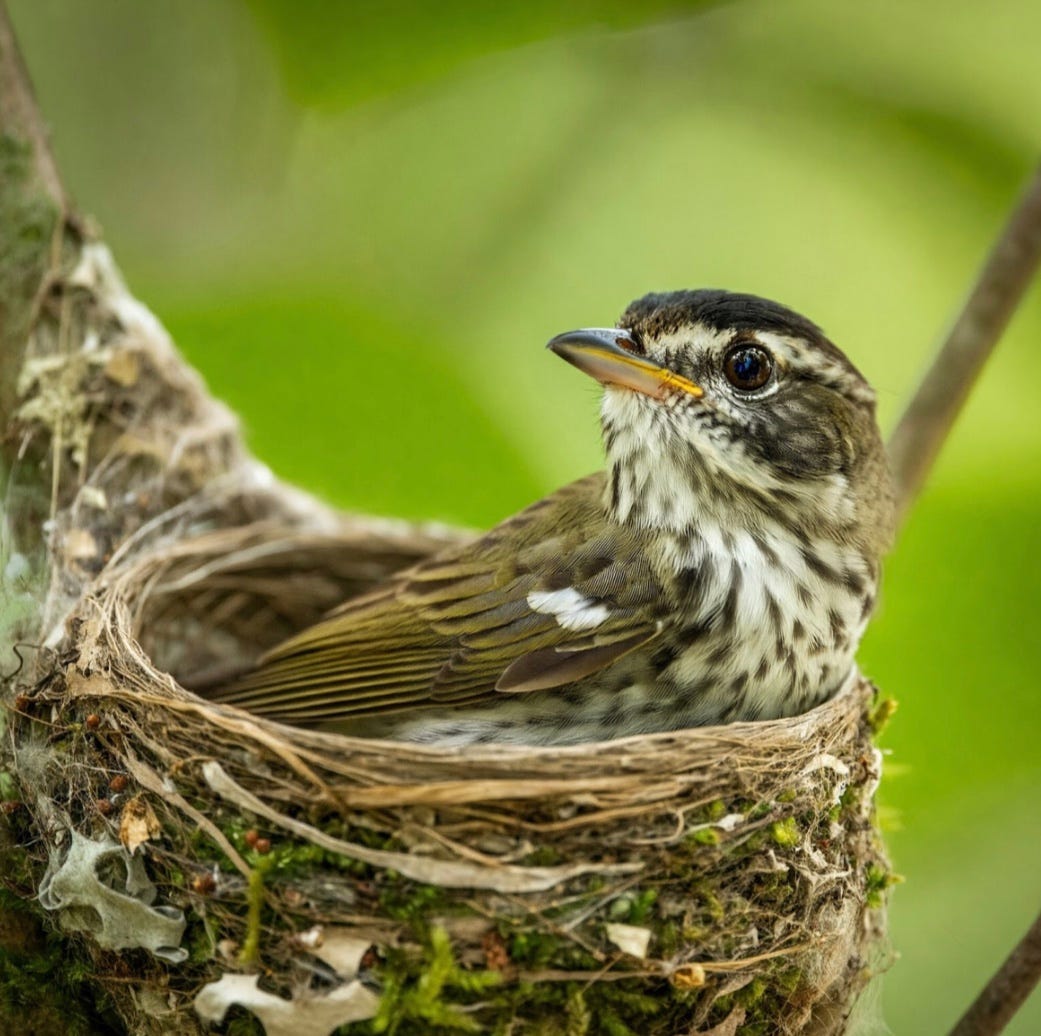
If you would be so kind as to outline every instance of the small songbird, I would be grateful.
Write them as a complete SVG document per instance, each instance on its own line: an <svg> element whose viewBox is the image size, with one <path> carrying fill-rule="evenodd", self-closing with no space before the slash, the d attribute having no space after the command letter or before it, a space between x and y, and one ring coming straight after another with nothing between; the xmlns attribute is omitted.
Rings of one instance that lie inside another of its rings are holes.
<svg viewBox="0 0 1041 1036"><path fill-rule="evenodd" d="M814 323L779 304L746 294L701 290L648 295L629 306L616 329L584 329L553 337L547 348L605 386L600 414L608 469L566 486L475 539L402 571L278 647L214 697L288 723L444 745L496 742L561 745L692 726L795 715L827 699L843 685L876 598L881 559L893 531L892 493L871 387Z"/></svg>

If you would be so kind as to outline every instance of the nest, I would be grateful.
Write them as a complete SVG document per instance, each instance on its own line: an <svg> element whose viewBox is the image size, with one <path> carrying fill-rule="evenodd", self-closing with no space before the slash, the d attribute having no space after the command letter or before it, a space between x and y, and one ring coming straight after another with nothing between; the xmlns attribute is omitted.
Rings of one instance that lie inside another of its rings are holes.
<svg viewBox="0 0 1041 1036"><path fill-rule="evenodd" d="M880 956L887 865L871 820L880 759L872 744L873 688L856 676L839 696L804 716L559 748L437 749L293 729L206 701L185 689L203 674L243 664L338 601L460 536L449 530L343 518L276 481L242 450L233 421L180 360L156 322L125 292L101 246L88 245L42 307L23 379L19 427L27 471L46 469L51 493L44 557L47 579L38 625L44 645L17 679L7 738L23 809L12 812L25 866L11 883L38 901L64 942L63 954L105 991L108 1017L135 1034L225 1031L312 1036L373 1033L636 1034L839 1033Z"/></svg>

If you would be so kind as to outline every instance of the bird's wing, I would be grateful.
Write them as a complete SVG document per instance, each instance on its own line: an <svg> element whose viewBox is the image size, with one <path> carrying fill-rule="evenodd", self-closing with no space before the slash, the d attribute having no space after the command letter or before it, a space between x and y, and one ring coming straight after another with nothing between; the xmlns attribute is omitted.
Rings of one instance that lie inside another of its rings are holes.
<svg viewBox="0 0 1041 1036"><path fill-rule="evenodd" d="M603 475L577 481L501 524L475 542L443 552L340 607L327 618L268 653L256 669L213 697L289 722L308 724L425 707L486 702L504 693L532 692L562 686L595 672L657 635L667 609L661 589L629 533L606 520L602 504Z"/></svg>

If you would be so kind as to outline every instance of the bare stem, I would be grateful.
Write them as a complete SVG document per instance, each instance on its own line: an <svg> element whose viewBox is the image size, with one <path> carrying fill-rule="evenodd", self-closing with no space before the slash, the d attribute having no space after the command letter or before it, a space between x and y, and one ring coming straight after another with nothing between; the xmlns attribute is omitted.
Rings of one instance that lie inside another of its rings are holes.
<svg viewBox="0 0 1041 1036"><path fill-rule="evenodd" d="M995 1036L1003 1030L1026 1000L1041 978L1041 913L1032 926L952 1030L949 1036Z"/></svg>
<svg viewBox="0 0 1041 1036"><path fill-rule="evenodd" d="M993 248L965 304L891 436L889 447L899 513L903 516L920 491L951 428L985 362L996 345L1036 271L1041 257L1041 167L1038 168Z"/></svg>

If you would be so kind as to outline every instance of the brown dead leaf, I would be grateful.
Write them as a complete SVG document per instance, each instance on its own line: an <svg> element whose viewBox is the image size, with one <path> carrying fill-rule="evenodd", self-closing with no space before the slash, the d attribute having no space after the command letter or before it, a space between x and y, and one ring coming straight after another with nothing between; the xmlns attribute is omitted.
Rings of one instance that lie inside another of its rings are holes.
<svg viewBox="0 0 1041 1036"><path fill-rule="evenodd" d="M122 843L132 855L140 845L149 840L157 838L161 832L161 826L154 811L144 796L139 794L125 804L121 815L119 837Z"/></svg>

